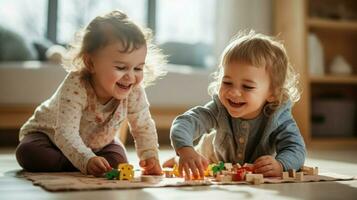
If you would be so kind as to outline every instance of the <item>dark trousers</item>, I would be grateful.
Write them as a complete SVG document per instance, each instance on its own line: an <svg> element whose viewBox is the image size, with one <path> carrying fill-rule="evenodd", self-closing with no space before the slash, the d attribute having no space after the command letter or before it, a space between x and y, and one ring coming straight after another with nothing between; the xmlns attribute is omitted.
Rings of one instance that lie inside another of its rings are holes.
<svg viewBox="0 0 357 200"><path fill-rule="evenodd" d="M27 134L16 148L16 157L19 164L22 168L28 171L37 172L50 172L73 171L78 171L78 169L72 165L72 164L65 156L57 146L53 144L46 134L39 132ZM128 162L125 149L122 145L114 141L95 153L97 156L101 156L105 158L113 168L117 168L119 163L126 163Z"/></svg>

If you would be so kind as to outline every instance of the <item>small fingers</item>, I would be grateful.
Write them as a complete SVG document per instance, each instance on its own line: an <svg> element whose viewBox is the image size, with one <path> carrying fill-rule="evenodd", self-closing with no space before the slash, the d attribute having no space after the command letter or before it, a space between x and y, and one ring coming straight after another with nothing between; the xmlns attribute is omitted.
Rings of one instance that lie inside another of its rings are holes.
<svg viewBox="0 0 357 200"><path fill-rule="evenodd" d="M198 161L191 160L189 163L189 167L192 173L192 174L195 178L199 176L198 170L199 170L196 165L196 162Z"/></svg>
<svg viewBox="0 0 357 200"><path fill-rule="evenodd" d="M201 161L196 161L196 165L199 172L200 177L204 177L204 173L205 169L204 164L201 164L205 161L199 162Z"/></svg>
<svg viewBox="0 0 357 200"><path fill-rule="evenodd" d="M256 161L254 164L254 168L257 169L262 167L266 165L272 164L272 160L269 158L264 158L266 159L261 159Z"/></svg>
<svg viewBox="0 0 357 200"><path fill-rule="evenodd" d="M110 171L112 168L109 163L104 157L103 159L103 163L106 168L106 171Z"/></svg>
<svg viewBox="0 0 357 200"><path fill-rule="evenodd" d="M267 172L272 170L273 169L273 165L269 164L263 166L262 167L256 168L255 169L255 173L263 173L261 174L267 173Z"/></svg>
<svg viewBox="0 0 357 200"><path fill-rule="evenodd" d="M186 162L183 166L185 173L185 179L190 180L191 179L190 174L190 168L188 164Z"/></svg>

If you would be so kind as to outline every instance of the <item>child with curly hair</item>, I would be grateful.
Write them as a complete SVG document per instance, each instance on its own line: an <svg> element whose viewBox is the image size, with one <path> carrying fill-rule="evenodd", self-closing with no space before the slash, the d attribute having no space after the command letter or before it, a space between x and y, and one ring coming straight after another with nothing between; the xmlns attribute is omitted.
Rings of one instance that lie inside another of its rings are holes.
<svg viewBox="0 0 357 200"><path fill-rule="evenodd" d="M63 66L69 73L52 97L47 100L37 107L34 114L22 127L20 131L20 143L17 148L16 155L18 162L26 171L68 171L79 170L83 173L99 176L113 168L117 168L119 163L128 162L124 145L116 138L121 122L127 118L134 138L137 152L141 166L146 174L161 174L161 169L158 154L157 132L149 110L149 105L144 88L148 84L164 73L161 67L166 61L160 50L152 44L150 31L139 27L124 13L120 11L113 11L105 15L96 17L89 24L81 33L69 52L67 59L68 63Z"/></svg>
<svg viewBox="0 0 357 200"><path fill-rule="evenodd" d="M282 171L290 169L298 169L303 165L306 154L305 144L298 127L291 113L292 104L299 99L300 93L297 87L297 75L289 62L285 49L281 43L270 37L250 31L249 33L243 33L234 38L222 53L220 65L215 75L215 81L210 85L209 90L213 100L202 106L196 106L175 119L172 126L170 135L172 144L180 160L172 158L164 163L163 167L171 167L178 161L180 173L185 172L187 178L191 178L190 174L203 177L204 171L209 163L215 163L219 161L242 164L247 163L254 163L255 173L260 173L266 176L280 176ZM193 141L201 137L198 145L194 148Z"/></svg>

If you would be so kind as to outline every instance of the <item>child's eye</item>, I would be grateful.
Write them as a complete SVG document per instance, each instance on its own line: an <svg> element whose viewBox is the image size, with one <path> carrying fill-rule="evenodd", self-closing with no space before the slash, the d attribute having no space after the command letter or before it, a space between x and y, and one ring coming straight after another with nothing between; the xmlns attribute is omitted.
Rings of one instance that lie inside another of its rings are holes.
<svg viewBox="0 0 357 200"><path fill-rule="evenodd" d="M227 81L222 81L223 84L228 86L231 85L232 85L232 83Z"/></svg>
<svg viewBox="0 0 357 200"><path fill-rule="evenodd" d="M126 69L126 67L124 66L115 66L116 69L120 71L122 71Z"/></svg>
<svg viewBox="0 0 357 200"><path fill-rule="evenodd" d="M243 85L243 88L246 90L252 90L256 88L251 86L245 85Z"/></svg>
<svg viewBox="0 0 357 200"><path fill-rule="evenodd" d="M134 70L137 71L142 71L143 69L143 67L135 67Z"/></svg>

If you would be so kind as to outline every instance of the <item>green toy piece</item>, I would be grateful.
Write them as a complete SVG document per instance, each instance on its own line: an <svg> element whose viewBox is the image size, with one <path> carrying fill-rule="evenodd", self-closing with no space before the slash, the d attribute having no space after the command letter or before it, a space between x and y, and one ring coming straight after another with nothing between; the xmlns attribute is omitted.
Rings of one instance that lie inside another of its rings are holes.
<svg viewBox="0 0 357 200"><path fill-rule="evenodd" d="M114 167L112 170L106 173L105 172L105 177L109 180L118 179L118 178L120 174L119 170L118 169L114 169Z"/></svg>
<svg viewBox="0 0 357 200"><path fill-rule="evenodd" d="M213 174L217 174L217 173L222 171L223 169L224 171L224 164L221 160L221 162L219 162L219 164L212 167Z"/></svg>

